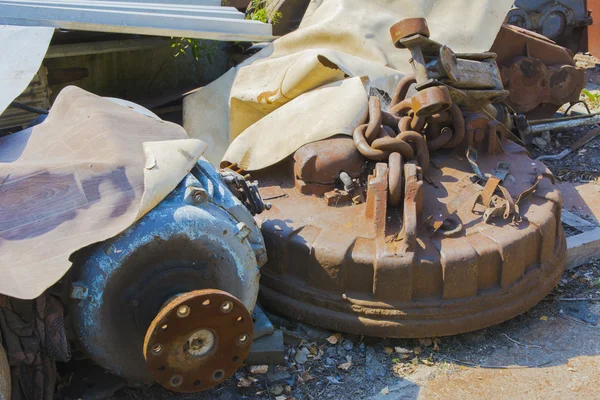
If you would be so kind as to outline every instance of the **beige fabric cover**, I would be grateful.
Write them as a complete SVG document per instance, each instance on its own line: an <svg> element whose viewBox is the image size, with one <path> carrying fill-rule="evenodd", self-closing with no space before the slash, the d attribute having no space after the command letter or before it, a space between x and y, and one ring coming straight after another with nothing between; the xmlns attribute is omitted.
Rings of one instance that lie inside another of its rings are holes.
<svg viewBox="0 0 600 400"><path fill-rule="evenodd" d="M0 114L2 114L9 104L25 90L39 69L45 55L54 32L54 28L48 27L28 27L0 25L0 42L2 46L2 52L0 58Z"/></svg>
<svg viewBox="0 0 600 400"><path fill-rule="evenodd" d="M67 87L58 96L46 121L39 125L16 134L0 138L0 293L19 298L34 299L64 275L70 267L69 256L75 251L87 245L107 239L121 232L160 202L185 176L206 148L202 141L189 138L180 126L144 115L111 101L89 93L75 87Z"/></svg>
<svg viewBox="0 0 600 400"><path fill-rule="evenodd" d="M448 45L456 52L477 52L489 49L514 0L314 0L310 4L299 29L279 39L217 80L187 97L184 102L184 127L190 136L207 142L210 150L209 160L217 166L223 156L226 161L234 162L248 170L260 169L284 158L303 144L341 133L350 134L360 121L357 115L337 112L341 94L348 110L366 110L367 91L373 87L391 94L402 75L413 72L408 62L410 51L396 49L391 42L389 28L395 23L407 17L427 17L432 39ZM325 85L342 80L346 77L364 77L365 89L353 83L320 90ZM281 107L277 114L270 115L268 122L256 122ZM310 106L310 102L320 103L323 107ZM312 90L310 99L302 95Z"/></svg>

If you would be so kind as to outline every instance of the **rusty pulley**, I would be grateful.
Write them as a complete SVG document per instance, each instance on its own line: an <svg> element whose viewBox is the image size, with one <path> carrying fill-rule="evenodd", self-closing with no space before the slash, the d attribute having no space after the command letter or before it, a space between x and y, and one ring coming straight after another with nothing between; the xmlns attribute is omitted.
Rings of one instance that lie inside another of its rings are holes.
<svg viewBox="0 0 600 400"><path fill-rule="evenodd" d="M187 393L197 392L208 389L220 383L234 373L242 364L249 352L253 337L253 323L249 312L235 296L223 291L212 289L205 289L182 294L168 302L154 319L147 331L143 349L148 369L157 382L169 390Z"/></svg>

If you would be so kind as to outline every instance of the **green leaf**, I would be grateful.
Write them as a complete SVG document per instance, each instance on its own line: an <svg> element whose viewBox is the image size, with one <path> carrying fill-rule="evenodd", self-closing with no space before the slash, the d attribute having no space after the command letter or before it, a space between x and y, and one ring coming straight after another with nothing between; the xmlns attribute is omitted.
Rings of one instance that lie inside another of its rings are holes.
<svg viewBox="0 0 600 400"><path fill-rule="evenodd" d="M593 102L598 100L600 96L600 94L595 94L586 89L582 89L582 93L591 101Z"/></svg>

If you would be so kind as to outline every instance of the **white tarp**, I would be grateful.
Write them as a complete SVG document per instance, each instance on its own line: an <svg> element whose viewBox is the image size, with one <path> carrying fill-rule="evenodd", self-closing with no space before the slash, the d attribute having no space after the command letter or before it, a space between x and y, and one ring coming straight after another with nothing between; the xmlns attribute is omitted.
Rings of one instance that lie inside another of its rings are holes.
<svg viewBox="0 0 600 400"><path fill-rule="evenodd" d="M402 75L413 72L409 64L410 51L396 49L392 43L388 29L395 23L407 17L425 17L428 22L432 39L447 45L456 52L479 52L489 50L514 0L316 0L311 2L299 29L277 40L258 53L210 84L184 99L184 126L190 137L202 139L209 145L211 162L217 166L222 158L247 170L254 170L266 167L286 157L304 144L338 134L350 134L367 110L367 89L376 88L391 94ZM357 113L339 112L340 95L346 107L346 111L353 110ZM354 84L363 77L364 86Z"/></svg>
<svg viewBox="0 0 600 400"><path fill-rule="evenodd" d="M25 27L0 25L0 42L2 45L0 61L0 114L2 114L9 104L25 90L37 72L45 55L55 28L43 27Z"/></svg>
<svg viewBox="0 0 600 400"><path fill-rule="evenodd" d="M70 255L78 249L114 236L130 226L168 195L191 169L207 146L202 141L189 138L181 126L139 112L71 86L64 89L57 98L47 119L41 124L20 132L0 138L0 294L29 299L36 297L62 277L71 268Z"/></svg>

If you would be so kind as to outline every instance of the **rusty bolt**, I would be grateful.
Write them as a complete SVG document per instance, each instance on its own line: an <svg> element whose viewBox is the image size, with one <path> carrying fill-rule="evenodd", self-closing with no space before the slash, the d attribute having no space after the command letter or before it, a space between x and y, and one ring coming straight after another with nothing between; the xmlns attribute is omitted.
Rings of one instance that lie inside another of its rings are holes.
<svg viewBox="0 0 600 400"><path fill-rule="evenodd" d="M181 305L177 310L177 316L180 318L185 318L189 316L190 312L190 307L186 305Z"/></svg>
<svg viewBox="0 0 600 400"><path fill-rule="evenodd" d="M247 238L250 234L251 233L250 229L245 223L241 222L239 222L236 226L234 233L235 237L239 239L238 240L242 241Z"/></svg>
<svg viewBox="0 0 600 400"><path fill-rule="evenodd" d="M226 301L221 304L221 312L226 313L228 313L232 311L233 309L233 303L230 301Z"/></svg>
<svg viewBox="0 0 600 400"><path fill-rule="evenodd" d="M172 387L176 387L180 386L183 382L183 378L179 375L173 375L170 380L169 382Z"/></svg>
<svg viewBox="0 0 600 400"><path fill-rule="evenodd" d="M204 202L208 199L208 195L206 191L202 188L191 187L191 195L194 202L194 203L198 204Z"/></svg>
<svg viewBox="0 0 600 400"><path fill-rule="evenodd" d="M85 300L87 297L88 290L86 286L85 286L80 282L72 282L71 298L81 300Z"/></svg>

